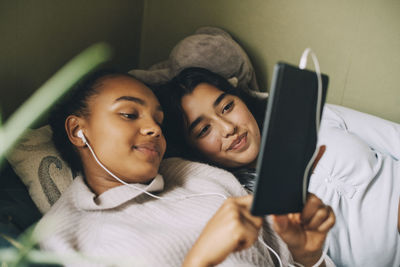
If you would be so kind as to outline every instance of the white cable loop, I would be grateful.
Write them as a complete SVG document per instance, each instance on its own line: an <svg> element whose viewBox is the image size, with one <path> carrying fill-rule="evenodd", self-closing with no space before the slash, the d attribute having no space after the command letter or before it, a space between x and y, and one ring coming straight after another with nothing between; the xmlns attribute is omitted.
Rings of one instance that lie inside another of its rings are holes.
<svg viewBox="0 0 400 267"><path fill-rule="evenodd" d="M317 86L318 94L316 110L316 116L315 120L317 141L318 139L318 135L320 124L320 119L322 99L322 77L321 73L318 59L316 55L310 48L306 48L301 57L299 65L299 69L305 69L307 62L308 56L310 53L315 67L315 71L317 76L318 88ZM318 149L316 149L307 165L303 178L303 203L307 202L306 201L307 183L307 177L311 167L318 153ZM316 267L320 265L325 259L327 255L328 247L328 242L329 234L328 234L325 241L325 247L321 256L319 260L311 267ZM302 266L301 264L295 263L298 266Z"/></svg>
<svg viewBox="0 0 400 267"><path fill-rule="evenodd" d="M316 55L310 48L306 48L301 57L299 65L299 69L305 69L307 63L308 55L311 54L315 68L317 77L318 87L317 86L318 94L316 110L316 116L315 121L316 131L317 141L318 139L318 135L320 124L321 105L322 99L322 78L319 64L318 59ZM306 201L307 183L307 177L311 167L314 161L318 154L318 149L316 149L306 167L303 178L303 203L307 202Z"/></svg>
<svg viewBox="0 0 400 267"><path fill-rule="evenodd" d="M318 134L320 123L320 117L322 97L322 78L320 70L319 63L317 57L313 51L308 47L303 53L300 60L299 68L304 70L307 64L308 55L311 54L316 71L318 86L318 94L316 110L316 116L315 120L317 141L318 139ZM316 149L306 167L303 178L303 203L307 202L306 201L307 183L307 177L310 169L318 153L318 149ZM322 254L320 258L312 267L316 267L320 266L323 261L324 261L327 254L328 248L328 239L329 235L327 235L325 242L325 246ZM270 251L274 254L278 261L280 267L282 267L282 262L278 254L270 247L264 242L261 236L258 237L259 241ZM305 267L295 261L294 264L289 264L290 267Z"/></svg>

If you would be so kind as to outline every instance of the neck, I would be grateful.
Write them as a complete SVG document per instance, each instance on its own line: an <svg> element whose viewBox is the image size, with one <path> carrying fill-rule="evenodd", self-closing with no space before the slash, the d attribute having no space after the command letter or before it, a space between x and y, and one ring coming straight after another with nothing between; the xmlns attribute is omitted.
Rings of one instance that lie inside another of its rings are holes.
<svg viewBox="0 0 400 267"><path fill-rule="evenodd" d="M88 149L84 150L86 151L82 151L81 156L85 181L89 188L98 196L108 190L115 187L122 185L122 183L117 180L106 172L95 160Z"/></svg>
<svg viewBox="0 0 400 267"><path fill-rule="evenodd" d="M108 190L115 187L123 185L122 184L114 178L108 175L109 174L104 174L104 172L96 170L96 168L84 168L85 181L89 188L98 196Z"/></svg>

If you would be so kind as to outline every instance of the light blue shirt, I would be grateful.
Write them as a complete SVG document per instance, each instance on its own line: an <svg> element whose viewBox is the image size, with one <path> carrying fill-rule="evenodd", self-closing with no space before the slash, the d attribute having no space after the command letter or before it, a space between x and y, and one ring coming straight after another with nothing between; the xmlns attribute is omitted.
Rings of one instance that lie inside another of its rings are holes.
<svg viewBox="0 0 400 267"><path fill-rule="evenodd" d="M315 169L310 181L309 191L315 194L334 209L336 217L336 223L329 235L328 243L329 247L328 253L334 262L339 266L380 266L400 266L400 237L397 226L398 222L398 210L400 191L400 125L369 115L339 106L326 104L323 114L319 135L319 145L326 145L326 151Z"/></svg>

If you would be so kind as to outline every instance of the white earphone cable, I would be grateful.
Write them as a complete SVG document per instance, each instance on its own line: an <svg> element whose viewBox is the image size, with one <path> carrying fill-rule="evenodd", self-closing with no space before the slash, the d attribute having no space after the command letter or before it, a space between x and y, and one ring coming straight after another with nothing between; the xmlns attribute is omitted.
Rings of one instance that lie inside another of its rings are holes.
<svg viewBox="0 0 400 267"><path fill-rule="evenodd" d="M262 238L262 237L261 233L258 237L259 242L265 246L268 250L272 252L278 261L280 267L284 266L283 265L281 260L279 256L271 247L266 244Z"/></svg>
<svg viewBox="0 0 400 267"><path fill-rule="evenodd" d="M152 197L157 199L168 200L179 200L186 199L194 197L207 196L212 196L212 195L221 197L225 199L227 199L228 198L224 195L219 193L205 193L189 195L174 198L164 197L160 197L149 192L143 189L132 184L129 184L124 181L115 175L104 166L97 157L92 148L82 133L82 136L80 136L85 143L89 149L95 160L101 168L102 168L110 175L121 183L128 186L140 191Z"/></svg>

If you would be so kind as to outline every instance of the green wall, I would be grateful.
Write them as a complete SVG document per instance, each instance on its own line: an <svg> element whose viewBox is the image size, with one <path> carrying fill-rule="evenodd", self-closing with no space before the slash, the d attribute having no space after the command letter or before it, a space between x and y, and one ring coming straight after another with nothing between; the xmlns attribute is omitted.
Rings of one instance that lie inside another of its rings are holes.
<svg viewBox="0 0 400 267"><path fill-rule="evenodd" d="M400 88L398 79L400 71L400 0L338 0L334 1L306 0L289 0L283 1L261 0L145 0L141 45L140 66L145 67L166 59L171 49L179 40L192 33L200 26L216 26L226 29L247 51L256 69L258 80L262 88L269 88L274 63L281 60L297 65L302 51L309 46L317 53L322 71L330 75L328 102L350 107L395 121L400 123Z"/></svg>
<svg viewBox="0 0 400 267"><path fill-rule="evenodd" d="M400 122L400 92L397 78L400 68L400 0L339 0L335 1L299 0L276 1L268 0L110 0L63 1L59 0L1 0L0 8L0 105L6 118L45 81L70 58L94 42L107 41L115 48L114 63L124 70L140 66L144 68L165 59L174 45L184 37L191 34L200 26L216 26L226 29L247 51L255 67L260 86L268 90L274 63L283 60L296 65L303 50L309 46L317 53L322 70L330 76L328 102L344 105L388 119Z"/></svg>
<svg viewBox="0 0 400 267"><path fill-rule="evenodd" d="M123 70L137 67L139 56L140 41L144 0L70 0L66 1L60 0L0 0L0 106L3 111L3 118L7 117L28 97L65 63L75 55L91 44L100 41L107 41L115 50L114 63Z"/></svg>

